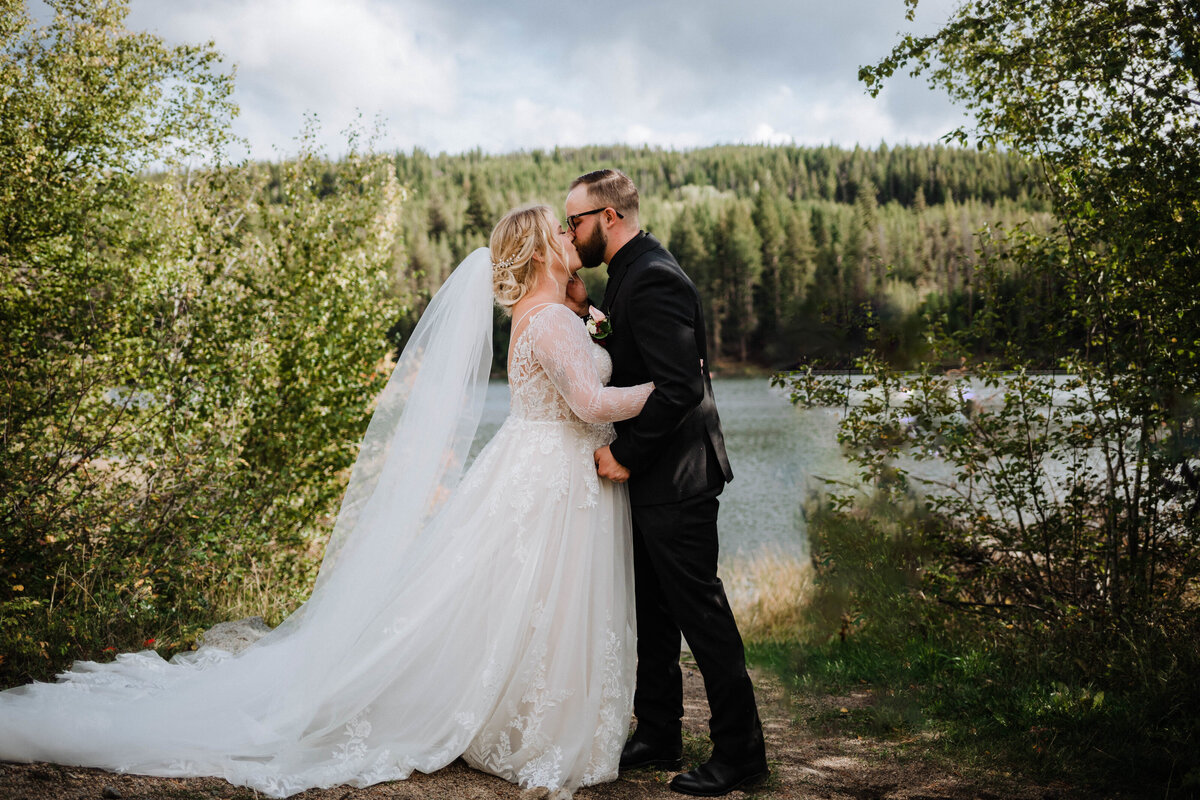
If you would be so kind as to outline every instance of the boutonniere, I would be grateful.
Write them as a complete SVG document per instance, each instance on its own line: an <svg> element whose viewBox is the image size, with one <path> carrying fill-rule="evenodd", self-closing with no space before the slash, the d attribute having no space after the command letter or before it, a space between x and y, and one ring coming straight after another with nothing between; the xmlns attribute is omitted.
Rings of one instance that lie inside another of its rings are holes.
<svg viewBox="0 0 1200 800"><path fill-rule="evenodd" d="M588 332L594 341L600 343L611 334L612 329L611 324L605 314L594 306L589 306L589 317L586 321L585 325Z"/></svg>

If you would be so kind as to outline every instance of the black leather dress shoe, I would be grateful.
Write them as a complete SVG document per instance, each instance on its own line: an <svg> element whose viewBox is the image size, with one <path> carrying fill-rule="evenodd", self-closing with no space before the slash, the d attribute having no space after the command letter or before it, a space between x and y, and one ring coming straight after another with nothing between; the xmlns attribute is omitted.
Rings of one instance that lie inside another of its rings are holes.
<svg viewBox="0 0 1200 800"><path fill-rule="evenodd" d="M676 770L682 765L682 747L680 743L674 746L655 745L632 738L624 745L619 764L619 771L624 771L648 767L653 767L666 770Z"/></svg>
<svg viewBox="0 0 1200 800"><path fill-rule="evenodd" d="M669 788L680 793L697 796L708 797L724 795L738 788L746 787L764 780L770 774L765 760L744 765L735 765L714 761L710 761L688 772L675 776L669 784Z"/></svg>

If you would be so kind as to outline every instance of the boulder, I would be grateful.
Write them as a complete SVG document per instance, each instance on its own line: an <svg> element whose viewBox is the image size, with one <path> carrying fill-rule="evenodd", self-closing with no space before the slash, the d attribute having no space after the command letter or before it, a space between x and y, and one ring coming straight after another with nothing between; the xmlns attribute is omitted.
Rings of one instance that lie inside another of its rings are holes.
<svg viewBox="0 0 1200 800"><path fill-rule="evenodd" d="M200 644L205 647L212 647L232 653L236 653L244 649L272 630L265 622L261 616L253 616L237 620L220 623L206 631L200 636Z"/></svg>

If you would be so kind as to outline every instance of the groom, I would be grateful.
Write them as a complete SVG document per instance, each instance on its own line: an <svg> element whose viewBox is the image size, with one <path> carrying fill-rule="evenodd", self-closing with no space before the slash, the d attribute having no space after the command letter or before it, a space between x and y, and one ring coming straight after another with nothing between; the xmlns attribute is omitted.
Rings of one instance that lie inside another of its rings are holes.
<svg viewBox="0 0 1200 800"><path fill-rule="evenodd" d="M617 440L595 453L599 475L616 482L628 481L633 523L638 659L634 709L638 724L621 757L621 770L648 766L677 768L681 761L682 678L679 662L682 631L702 673L712 715L710 721L712 760L671 780L671 789L686 794L715 797L767 776L763 738L741 640L717 571L718 494L732 475L708 375L705 326L697 289L659 240L640 230L638 190L627 176L616 170L601 170L576 178L566 198L566 219L584 268L608 263L608 283L601 309L611 322L611 332L605 341L613 362L612 386L628 386L653 380L655 388L637 418L615 424Z"/></svg>

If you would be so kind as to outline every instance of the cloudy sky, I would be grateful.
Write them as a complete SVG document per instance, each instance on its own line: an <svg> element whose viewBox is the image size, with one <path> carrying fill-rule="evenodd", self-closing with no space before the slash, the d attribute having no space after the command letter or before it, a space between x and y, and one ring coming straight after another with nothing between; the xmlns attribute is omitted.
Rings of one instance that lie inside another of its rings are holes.
<svg viewBox="0 0 1200 800"><path fill-rule="evenodd" d="M677 148L747 142L855 145L933 141L957 124L961 114L921 81L898 77L877 100L867 96L856 79L857 67L886 53L901 31L928 31L943 22L955 0L922 0L914 23L905 21L903 0L567 0L168 0L132 0L130 28L149 30L174 43L212 40L237 69L238 132L248 141L252 156L268 158L292 151L306 111L318 114L326 147L337 153L344 139L340 132L359 114L386 122L384 147L459 152L477 147L489 152L620 142Z"/></svg>

